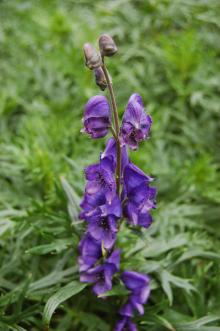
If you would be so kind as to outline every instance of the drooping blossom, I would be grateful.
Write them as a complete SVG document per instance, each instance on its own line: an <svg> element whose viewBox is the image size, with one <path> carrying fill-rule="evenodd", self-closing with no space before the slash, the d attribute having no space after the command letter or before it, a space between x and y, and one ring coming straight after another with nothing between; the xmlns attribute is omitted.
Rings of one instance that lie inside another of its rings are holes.
<svg viewBox="0 0 220 331"><path fill-rule="evenodd" d="M127 302L121 308L119 312L120 315L128 317L132 317L134 313L135 309L138 313L142 315L144 312L144 308L143 306L147 301L150 294L150 280L149 276L144 274L132 271L125 271L121 276L121 278L127 289L131 291L130 295Z"/></svg>
<svg viewBox="0 0 220 331"><path fill-rule="evenodd" d="M109 156L109 157L100 158L100 162L97 164L92 165L88 166L85 170L85 174L87 181L86 185L85 192L90 195L93 195L100 192L104 193L108 201L111 201L114 196L115 196L116 192L116 186L114 170L114 162L113 157Z"/></svg>
<svg viewBox="0 0 220 331"><path fill-rule="evenodd" d="M99 296L100 295L112 289L112 278L115 273L119 270L120 256L120 250L116 250L112 252L112 253L104 262L103 264L96 266L93 268L89 269L84 272L80 274L80 281L83 282L94 283L93 290L94 293Z"/></svg>
<svg viewBox="0 0 220 331"><path fill-rule="evenodd" d="M83 121L84 125L84 129L81 131L87 133L94 139L100 138L106 136L108 132L109 128L111 124L111 117L110 106L106 97L101 95L98 95L91 97L85 106Z"/></svg>
<svg viewBox="0 0 220 331"><path fill-rule="evenodd" d="M118 321L114 329L114 331L138 331L136 326L135 324L131 322L131 319L127 317L124 317Z"/></svg>
<svg viewBox="0 0 220 331"><path fill-rule="evenodd" d="M117 227L117 221L121 216L121 204L119 199L116 195L109 204L106 200L104 204L99 206L95 206L95 208L85 212L81 213L81 217L83 217L88 223L88 231L93 238L98 241L103 243L103 244L106 249L110 249L113 245L116 239Z"/></svg>
<svg viewBox="0 0 220 331"><path fill-rule="evenodd" d="M79 265L79 270L80 272L84 272L88 270L90 268L94 266L94 265L101 257L102 256L101 243L96 241L89 233L86 233L79 243L79 249L80 255L78 259Z"/></svg>
<svg viewBox="0 0 220 331"><path fill-rule="evenodd" d="M150 129L152 124L152 120L150 116L144 111L144 107L142 99L140 95L133 93L129 99L124 115L122 120L121 135L123 140L131 149L136 150L138 146L139 142L140 142L148 137Z"/></svg>
<svg viewBox="0 0 220 331"><path fill-rule="evenodd" d="M150 226L152 222L152 217L150 214L151 209L156 208L156 204L155 200L157 191L155 187L150 187L148 182L152 181L152 178L146 175L137 167L131 163L127 165L124 171L124 186L123 197L127 200L124 209L124 214L132 225L136 226L138 225L146 228Z"/></svg>

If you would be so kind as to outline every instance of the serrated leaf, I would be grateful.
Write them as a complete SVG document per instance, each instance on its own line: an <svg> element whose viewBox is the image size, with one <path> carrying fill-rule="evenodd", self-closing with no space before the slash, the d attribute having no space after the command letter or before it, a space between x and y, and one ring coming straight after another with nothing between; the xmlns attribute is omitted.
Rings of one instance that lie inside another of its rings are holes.
<svg viewBox="0 0 220 331"><path fill-rule="evenodd" d="M55 294L50 297L45 306L43 314L43 322L45 325L49 325L50 323L51 318L54 312L59 305L68 299L82 291L86 286L86 284L83 284L77 281L73 281L64 287L59 290Z"/></svg>

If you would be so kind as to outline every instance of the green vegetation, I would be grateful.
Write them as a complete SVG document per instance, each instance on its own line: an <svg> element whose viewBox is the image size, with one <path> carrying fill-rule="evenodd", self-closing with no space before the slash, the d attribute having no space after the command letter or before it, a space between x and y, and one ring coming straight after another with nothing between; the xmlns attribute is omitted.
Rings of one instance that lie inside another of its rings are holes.
<svg viewBox="0 0 220 331"><path fill-rule="evenodd" d="M77 259L77 245L82 227L77 218L78 212L77 205L82 195L84 182L83 167L95 161L106 140L89 141L87 136L80 134L83 105L90 96L100 93L94 82L90 71L84 67L82 46L85 41L95 42L100 33L107 32L114 37L119 48L119 54L108 62L121 113L131 93L136 92L141 94L154 121L150 140L142 144L138 153L132 153L135 162L156 179L158 190L158 207L154 214L154 223L148 231L139 232L139 241L131 229L122 229L119 242L127 259L122 259L122 268L133 268L137 265L139 271L148 272L152 279L152 294L143 317L136 319L140 331L161 331L165 330L188 331L220 331L220 219L220 75L220 0L118 0L114 1L40 0L1 0L0 5L0 294L0 330L33 331L44 330L52 314L50 331L111 331L116 319L116 313L124 295L118 286L110 294L109 300L99 300L78 282Z"/></svg>

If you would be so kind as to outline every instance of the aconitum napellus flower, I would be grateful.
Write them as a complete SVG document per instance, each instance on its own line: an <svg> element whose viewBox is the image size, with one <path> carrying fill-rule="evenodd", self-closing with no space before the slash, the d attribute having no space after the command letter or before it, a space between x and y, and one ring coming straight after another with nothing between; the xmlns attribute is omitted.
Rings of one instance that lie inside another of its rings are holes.
<svg viewBox="0 0 220 331"><path fill-rule="evenodd" d="M93 195L99 192L103 192L105 194L108 201L111 201L114 196L115 196L116 192L116 186L114 170L114 162L113 157L110 156L108 157L101 158L99 163L97 164L92 165L88 166L85 170L85 174L87 181L85 190L87 194Z"/></svg>
<svg viewBox="0 0 220 331"><path fill-rule="evenodd" d="M155 201L157 192L155 187L150 187L149 184L153 179L145 174L137 167L131 163L125 167L124 174L124 190L123 195L126 199L126 203L124 207L124 214L127 218L129 223L135 226L139 225L146 228L150 226L152 222L152 217L150 214L151 209L156 208L156 203Z"/></svg>
<svg viewBox="0 0 220 331"><path fill-rule="evenodd" d="M94 283L93 290L93 291L96 295L100 295L112 289L112 278L115 273L119 270L120 256L120 250L116 250L111 253L111 254L105 261L102 265L98 265L93 268L89 269L85 272L80 274L80 282Z"/></svg>
<svg viewBox="0 0 220 331"><path fill-rule="evenodd" d="M98 241L103 243L104 248L108 249L112 248L113 245L116 239L117 227L117 221L121 216L121 204L119 199L116 195L115 198L110 202L105 201L105 204L100 205L90 210L81 213L81 217L88 222L88 231L93 238Z"/></svg>
<svg viewBox="0 0 220 331"><path fill-rule="evenodd" d="M123 318L117 322L116 326L115 327L114 331L137 331L137 328L135 324L131 322L131 319L127 317L125 317Z"/></svg>
<svg viewBox="0 0 220 331"><path fill-rule="evenodd" d="M90 98L85 107L83 121L84 125L84 129L81 131L87 133L94 139L100 138L106 136L109 130L109 128L111 124L111 115L109 103L106 97L101 95L97 95L95 96Z"/></svg>
<svg viewBox="0 0 220 331"><path fill-rule="evenodd" d="M137 310L139 314L143 314L144 313L144 309L143 305L147 302L150 292L150 279L147 275L132 271L126 271L122 274L121 278L127 289L131 291L128 301L124 306L122 306L119 312L121 316L132 317L133 315L135 310Z"/></svg>
<svg viewBox="0 0 220 331"><path fill-rule="evenodd" d="M89 233L86 233L79 243L79 248L80 256L78 259L80 272L84 272L88 270L89 268L93 267L96 262L102 257L101 243L93 239Z"/></svg>
<svg viewBox="0 0 220 331"><path fill-rule="evenodd" d="M145 113L144 108L143 102L141 96L135 93L136 94L132 94L129 100L122 120L121 135L123 140L131 149L136 150L138 146L139 142L140 142L148 137L152 122L151 116Z"/></svg>
<svg viewBox="0 0 220 331"><path fill-rule="evenodd" d="M154 180L131 162L127 149L136 150L140 142L148 138L152 122L151 117L145 112L141 96L136 93L131 95L122 119L121 128L111 79L104 60L105 56L113 56L117 51L117 47L113 39L104 33L99 39L99 52L89 43L84 44L84 52L87 66L92 70L98 86L102 91L108 88L111 101L110 104L105 96L97 95L89 99L85 107L83 120L84 126L83 131L89 134L92 139L101 138L112 132L112 136L107 140L105 150L100 153L99 162L86 167L85 172L86 181L83 199L80 204L81 211L79 216L83 223L85 233L79 244L79 265L80 281L92 284L94 294L101 298L109 299L106 292L110 291L115 283L123 283L128 291L128 295L125 302L118 311L119 319L113 331L137 331L136 325L131 321L135 313L144 314L144 307L150 294L150 276L135 271L125 270L120 274L120 251L117 247L117 234L128 223L121 225L123 216L128 221L129 227L136 226L148 228L152 222L151 210L156 207L156 188L149 185Z"/></svg>

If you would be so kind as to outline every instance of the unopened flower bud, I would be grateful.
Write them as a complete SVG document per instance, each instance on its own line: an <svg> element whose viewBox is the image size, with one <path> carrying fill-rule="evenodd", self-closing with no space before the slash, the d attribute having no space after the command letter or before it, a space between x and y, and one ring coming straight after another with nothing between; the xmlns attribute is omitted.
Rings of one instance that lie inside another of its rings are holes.
<svg viewBox="0 0 220 331"><path fill-rule="evenodd" d="M108 34L104 34L100 36L99 41L99 45L100 51L102 56L113 56L117 51L117 47L114 41L111 36L107 35Z"/></svg>
<svg viewBox="0 0 220 331"><path fill-rule="evenodd" d="M98 85L103 92L106 89L107 85L107 84L104 73L101 67L98 68L94 69L95 80L97 85Z"/></svg>
<svg viewBox="0 0 220 331"><path fill-rule="evenodd" d="M85 59L85 63L88 68L92 70L101 66L102 64L101 56L100 55L90 43L86 43L83 48L84 52Z"/></svg>

